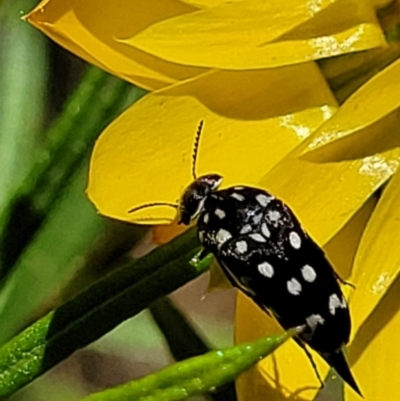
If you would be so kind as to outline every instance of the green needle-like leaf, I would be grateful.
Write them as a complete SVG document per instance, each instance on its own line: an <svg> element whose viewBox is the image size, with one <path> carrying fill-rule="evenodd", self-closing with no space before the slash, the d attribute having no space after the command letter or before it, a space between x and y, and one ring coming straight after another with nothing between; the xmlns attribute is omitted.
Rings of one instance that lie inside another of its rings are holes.
<svg viewBox="0 0 400 401"><path fill-rule="evenodd" d="M44 120L48 61L46 45L46 40L42 35L20 19L22 10L26 10L35 6L37 0L15 0L3 2L0 7L0 140L1 155L0 160L0 211L4 210L13 193L26 177L32 167L32 163L41 145L38 139Z"/></svg>
<svg viewBox="0 0 400 401"><path fill-rule="evenodd" d="M175 401L182 400L188 397L210 391L235 378L241 373L269 354L298 331L292 330L283 334L262 339L222 350L211 351L204 355L192 358L175 364L156 373L130 383L86 397L83 401Z"/></svg>
<svg viewBox="0 0 400 401"><path fill-rule="evenodd" d="M204 341L191 326L185 317L168 297L167 297L158 300L149 306L149 309L154 319L162 332L169 347L171 353L175 360L180 361L195 356L203 354L210 350Z"/></svg>
<svg viewBox="0 0 400 401"><path fill-rule="evenodd" d="M190 357L204 354L210 350L206 343L202 339L184 316L168 297L164 297L149 306L149 309L162 332L169 346L170 351L176 361L181 361ZM236 401L235 386L234 382L229 382L224 385L219 387L210 395L210 399L217 401Z"/></svg>
<svg viewBox="0 0 400 401"><path fill-rule="evenodd" d="M70 355L76 350L96 340L127 319L137 314L158 298L171 292L198 276L206 270L188 263L199 249L195 230L191 229L168 244L155 250L148 255L113 272L94 284L87 290L38 321L0 349L0 396L8 396Z"/></svg>
<svg viewBox="0 0 400 401"><path fill-rule="evenodd" d="M32 316L36 316L41 305L48 300L49 295L55 293L75 269L78 255L84 255L86 250L105 228L105 219L100 218L87 200L84 193L87 174L87 164L85 163L66 185L64 193L57 205L51 211L41 229L18 260L12 273L0 291L0 319L1 323L0 338L0 344L3 344L27 326L27 322L32 322Z"/></svg>
<svg viewBox="0 0 400 401"><path fill-rule="evenodd" d="M0 281L11 270L20 255L40 228L49 212L54 206L62 194L68 181L80 166L92 147L99 134L112 119L120 112L130 96L129 100L134 101L144 94L144 91L115 78L91 66L87 72L78 88L68 101L63 112L44 136L49 139L44 151L38 157L26 180L17 189L9 204L0 214Z"/></svg>

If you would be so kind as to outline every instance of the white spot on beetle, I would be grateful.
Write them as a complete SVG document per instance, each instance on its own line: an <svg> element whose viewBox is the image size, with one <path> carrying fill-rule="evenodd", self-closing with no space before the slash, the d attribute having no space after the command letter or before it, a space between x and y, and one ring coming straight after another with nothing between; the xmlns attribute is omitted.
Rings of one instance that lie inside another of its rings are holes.
<svg viewBox="0 0 400 401"><path fill-rule="evenodd" d="M231 233L224 229L220 229L217 233L215 238L219 245L220 246L221 246L232 237Z"/></svg>
<svg viewBox="0 0 400 401"><path fill-rule="evenodd" d="M243 240L236 242L236 249L237 253L241 254L245 254L243 253L247 252L248 248L247 242Z"/></svg>
<svg viewBox="0 0 400 401"><path fill-rule="evenodd" d="M259 214L257 214L253 216L253 223L257 225L258 224L259 224L263 216L261 213Z"/></svg>
<svg viewBox="0 0 400 401"><path fill-rule="evenodd" d="M239 191L244 189L244 187L242 186L236 186L235 185L234 190L238 190Z"/></svg>
<svg viewBox="0 0 400 401"><path fill-rule="evenodd" d="M295 249L300 249L301 245L301 239L298 233L294 231L291 231L289 235L289 239L291 246Z"/></svg>
<svg viewBox="0 0 400 401"><path fill-rule="evenodd" d="M315 281L316 277L316 273L315 270L309 265L307 264L302 267L301 272L304 279L306 281L311 283L311 282Z"/></svg>
<svg viewBox="0 0 400 401"><path fill-rule="evenodd" d="M274 272L273 266L267 262L264 262L258 265L258 271L264 276L270 278L273 276Z"/></svg>
<svg viewBox="0 0 400 401"><path fill-rule="evenodd" d="M215 215L221 219L225 218L226 216L225 212L221 209L217 208L215 211Z"/></svg>
<svg viewBox="0 0 400 401"><path fill-rule="evenodd" d="M259 194L255 197L257 201L262 207L266 207L268 204L272 199L272 197L268 197L268 196L263 194Z"/></svg>
<svg viewBox="0 0 400 401"><path fill-rule="evenodd" d="M261 226L261 231L263 235L267 238L269 238L271 235L271 233L269 229L268 228L267 224L264 222Z"/></svg>
<svg viewBox="0 0 400 401"><path fill-rule="evenodd" d="M301 291L302 287L300 283L294 278L293 278L287 282L287 288L290 294L291 293L293 295L299 295Z"/></svg>
<svg viewBox="0 0 400 401"><path fill-rule="evenodd" d="M254 241L261 242L266 242L266 240L261 234L257 233L252 233L254 234L250 234L249 237L253 239Z"/></svg>
<svg viewBox="0 0 400 401"><path fill-rule="evenodd" d="M334 293L329 298L329 310L332 315L335 315L337 307L338 308L343 308L343 309L347 308L347 304L343 296L342 298L342 302L339 298L338 295Z"/></svg>
<svg viewBox="0 0 400 401"><path fill-rule="evenodd" d="M244 225L240 231L240 234L247 234L252 231L252 228L250 224L245 224L247 225Z"/></svg>
<svg viewBox="0 0 400 401"><path fill-rule="evenodd" d="M325 321L320 314L313 314L312 315L306 318L306 322L309 327L310 327L313 332L318 324L324 324Z"/></svg>
<svg viewBox="0 0 400 401"><path fill-rule="evenodd" d="M209 215L207 212L205 215L204 213L203 220L204 224L208 224L209 220Z"/></svg>
<svg viewBox="0 0 400 401"><path fill-rule="evenodd" d="M277 222L281 217L281 213L278 211L277 211L271 210L273 211L268 211L268 216L269 220L273 222Z"/></svg>
<svg viewBox="0 0 400 401"><path fill-rule="evenodd" d="M245 197L243 195L236 193L232 193L230 196L235 199L239 201L241 201L245 200Z"/></svg>

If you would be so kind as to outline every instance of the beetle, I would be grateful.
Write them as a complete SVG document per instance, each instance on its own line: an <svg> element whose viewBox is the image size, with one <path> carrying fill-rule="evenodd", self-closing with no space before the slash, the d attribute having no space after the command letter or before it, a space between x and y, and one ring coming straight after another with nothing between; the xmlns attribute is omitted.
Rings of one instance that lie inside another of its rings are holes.
<svg viewBox="0 0 400 401"><path fill-rule="evenodd" d="M274 317L283 328L304 327L294 338L310 359L322 386L322 381L307 347L317 351L354 391L362 395L346 360L343 349L350 339L351 321L348 305L340 287L340 282L344 283L336 273L322 250L303 228L295 215L287 205L263 189L247 186L235 186L219 190L223 177L218 174L208 174L196 177L196 162L203 121L201 121L196 136L193 156L192 173L194 180L185 190L178 204L159 202L136 207L130 213L147 206L168 205L178 209L179 223L188 225L196 221L198 238L205 250L200 254L200 258L210 251L214 255L230 282L246 294L262 309Z"/></svg>

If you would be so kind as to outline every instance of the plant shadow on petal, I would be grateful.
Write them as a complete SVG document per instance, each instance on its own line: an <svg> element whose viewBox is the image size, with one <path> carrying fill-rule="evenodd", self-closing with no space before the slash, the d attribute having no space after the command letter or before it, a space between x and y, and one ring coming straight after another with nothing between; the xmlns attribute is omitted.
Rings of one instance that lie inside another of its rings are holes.
<svg viewBox="0 0 400 401"><path fill-rule="evenodd" d="M252 368L243 374L239 379L244 384L240 386L240 393L246 394L246 399L285 401L309 401L308 397L302 397L301 394L306 391L311 390L315 390L315 386L309 386L305 385L292 392L281 383L279 368L279 364L274 354L269 357L273 360L273 372L274 377L268 376L268 380L266 380L266 375L260 371L257 365ZM252 379L246 378L247 374ZM248 386L252 383L250 389Z"/></svg>
<svg viewBox="0 0 400 401"><path fill-rule="evenodd" d="M369 345L379 334L391 320L395 317L399 310L400 306L400 299L399 295L400 291L400 277L397 277L396 279L386 292L377 306L360 327L351 345L348 349L349 361L351 365L355 364Z"/></svg>
<svg viewBox="0 0 400 401"><path fill-rule="evenodd" d="M217 114L230 118L248 120L262 120L298 112L312 108L318 108L325 105L336 106L336 102L318 68L315 63L305 63L300 65L263 70L245 71L215 71L204 74L194 80L188 80L158 93L163 96L193 96L207 108ZM305 79L300 80L299 76Z"/></svg>

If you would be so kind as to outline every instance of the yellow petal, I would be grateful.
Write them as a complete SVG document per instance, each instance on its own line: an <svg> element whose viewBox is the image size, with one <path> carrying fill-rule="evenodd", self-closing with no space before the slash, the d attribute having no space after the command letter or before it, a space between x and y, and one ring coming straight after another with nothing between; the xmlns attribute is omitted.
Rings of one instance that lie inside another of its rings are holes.
<svg viewBox="0 0 400 401"><path fill-rule="evenodd" d="M319 388L319 383L312 367L304 352L298 345L291 341L276 351L272 357L264 360L251 370L240 377L237 383L239 401L262 401L267 399L271 401L282 401L287 399L295 393L303 400L313 400ZM375 199L371 198L353 217L343 228L324 248L339 274L345 277L352 264L353 257L358 245L358 241L375 205ZM238 343L262 337L269 333L275 333L279 329L275 322L259 309L255 304L242 294L238 292L236 314L236 339ZM328 366L316 353L312 352L314 360L322 377L325 377L328 371Z"/></svg>
<svg viewBox="0 0 400 401"><path fill-rule="evenodd" d="M149 89L157 89L187 78L195 76L204 71L204 69L181 66L164 61L138 50L119 43L116 38L133 36L139 31L158 21L195 11L197 8L176 0L167 0L160 2L156 0L103 0L100 8L97 0L44 0L30 14L25 17L28 21L62 46L90 63L139 86Z"/></svg>
<svg viewBox="0 0 400 401"><path fill-rule="evenodd" d="M371 5L367 0L322 0L318 1L290 0L284 2L259 0L248 0L239 2L223 4L217 7L202 10L166 20L150 26L135 35L119 38L125 43L166 60L180 64L225 69L254 69L274 67L308 61L367 49L385 45L385 41Z"/></svg>
<svg viewBox="0 0 400 401"><path fill-rule="evenodd" d="M378 306L367 319L360 329L353 341L348 354L352 366L353 372L359 384L365 400L383 401L392 400L397 400L399 392L397 380L390 379L396 377L400 369L400 348L398 344L400 329L400 280L397 278L390 289L382 299ZM345 396L346 401L358 401L361 399L352 392L345 388ZM382 249L383 263L386 257ZM361 287L357 286L356 294ZM351 308L353 303L351 300L350 306Z"/></svg>
<svg viewBox="0 0 400 401"><path fill-rule="evenodd" d="M177 202L184 188L193 180L191 173L191 162L194 137L200 119L205 121L199 148L197 175L213 172L221 173L225 177L224 186L242 183L256 184L264 174L335 111L335 102L317 67L311 63L274 70L239 72L220 72L207 74L198 79L148 95L125 112L108 127L96 143L91 162L89 189L88 194L101 213L118 219L143 223L143 219L149 218L151 224L171 222L177 212L171 207L154 207L141 210L131 215L127 210L140 205L156 201Z"/></svg>
<svg viewBox="0 0 400 401"><path fill-rule="evenodd" d="M183 2L198 8L200 9L207 8L215 7L228 2L227 1L227 0L180 0ZM234 2L241 1L243 0L228 0L230 2Z"/></svg>
<svg viewBox="0 0 400 401"><path fill-rule="evenodd" d="M356 158L377 153L400 145L400 136L394 134L400 122L400 58L376 75L349 98L332 118L320 127L315 140L310 142L306 149L307 153L302 157L312 161L333 161L352 158Z"/></svg>
<svg viewBox="0 0 400 401"><path fill-rule="evenodd" d="M368 225L363 235L355 260L351 280L357 284L357 288L352 295L351 300L351 306L356 312L353 318L355 327L358 328L368 317L376 306L382 299L400 271L400 204L399 200L400 196L400 174L398 170L385 189L376 209L370 220Z"/></svg>
<svg viewBox="0 0 400 401"><path fill-rule="evenodd" d="M320 385L315 373L304 351L293 341L289 341L270 357L263 360L257 365L239 377L236 384L239 401L285 401L295 394L299 395L301 400L313 400L319 389ZM261 338L269 333L275 333L283 331L275 321L259 308L248 298L238 291L236 307L235 342L240 343L249 339ZM329 369L326 363L315 352L311 351L321 377L325 377Z"/></svg>
<svg viewBox="0 0 400 401"><path fill-rule="evenodd" d="M378 8L382 8L387 6L391 3L393 3L393 0L370 0L371 3L374 7Z"/></svg>
<svg viewBox="0 0 400 401"><path fill-rule="evenodd" d="M318 164L297 158L307 146L310 141L315 140L315 135L307 139L290 155L283 160L263 178L260 185L285 201L295 212L306 229L319 244L324 244L337 233L350 218L373 193L383 183L395 172L399 164L400 156L400 149L394 149L390 151L361 159L331 163Z"/></svg>
<svg viewBox="0 0 400 401"><path fill-rule="evenodd" d="M172 239L181 234L189 227L181 225L178 225L176 221L166 226L162 225L158 225L152 228L152 244L164 244L170 242Z"/></svg>
<svg viewBox="0 0 400 401"><path fill-rule="evenodd" d="M381 16L380 21L388 37L388 46L383 48L377 48L363 52L353 53L337 57L321 60L320 65L324 75L326 77L331 88L339 102L341 104L376 74L388 66L393 62L400 57L400 42L395 38L391 40L390 37L396 35L396 31L397 21L394 16L400 16L400 3L397 3L398 9L391 13L387 12L384 17Z"/></svg>
<svg viewBox="0 0 400 401"><path fill-rule="evenodd" d="M377 196L372 196L357 212L346 225L342 228L338 234L334 236L331 240L324 245L324 250L339 276L344 280L355 283L358 287L358 281L354 281L355 279L352 274L354 259L358 247L365 228L374 210L377 203ZM354 305L350 305L353 312L355 310Z"/></svg>
<svg viewBox="0 0 400 401"><path fill-rule="evenodd" d="M218 6L223 4L228 3L228 1L226 0L180 0L183 2L198 8L209 8ZM394 0L370 0L371 3L374 7L379 8L386 6L392 2ZM230 3L238 1L243 1L241 0L229 0L229 2Z"/></svg>
<svg viewBox="0 0 400 401"><path fill-rule="evenodd" d="M327 164L314 164L294 158L307 144L303 143L268 174L262 182L264 187L271 188L273 192L290 204L306 228L319 244L325 244L331 239L326 248L329 257L335 264L336 270L345 278L349 276L354 255L357 248L359 239L374 206L375 199L371 200L361 208L366 199L374 192L375 188L391 176L399 164L400 154L398 149L361 160ZM301 350L297 350L294 343L291 350L288 344L275 353L275 362L262 361L255 379L262 377L266 380L258 387L249 390L251 378L250 373L239 381L239 391L242 395L241 401L260 400L268 395L270 400L280 400L309 385L318 386L313 370L297 369L301 364L308 363ZM238 341L244 341L248 336L253 337L253 332L260 333L249 324L253 321L262 322L260 312L252 311L242 306L240 300L237 305L237 325ZM302 399L310 400L314 398L316 390L306 390L299 393ZM327 367L319 358L315 357L319 371L324 375L327 371ZM351 313L356 318L359 313L357 306L350 302ZM357 279L352 274L349 280L359 286ZM265 331L271 330L270 325L261 324ZM258 397L248 398L246 391ZM279 373L278 383L275 371ZM337 232L336 238L331 237ZM360 296L360 303L364 302ZM341 255L336 254L340 251Z"/></svg>
<svg viewBox="0 0 400 401"><path fill-rule="evenodd" d="M400 14L400 1L389 0L391 5L378 13L379 22L384 32L388 43L388 47L372 49L368 51L348 54L340 57L336 57L323 60L320 63L323 72L335 94L341 103L377 73L385 68L400 56L400 43L398 35L398 29Z"/></svg>
<svg viewBox="0 0 400 401"><path fill-rule="evenodd" d="M370 52L375 52L376 57L369 65L365 65L366 69L367 70L355 72L355 76L346 81L343 85L337 88L331 87L340 104L342 103L347 99L356 91L377 73L377 71L383 69L395 60L399 58L400 52L400 44L383 49L377 49ZM330 84L333 82L327 80ZM357 53L358 55L363 53ZM376 66L372 66L373 63Z"/></svg>
<svg viewBox="0 0 400 401"><path fill-rule="evenodd" d="M208 285L207 292L212 292L213 290L220 289L232 289L232 286L226 276L217 262L214 258L211 264L209 271L210 276Z"/></svg>

